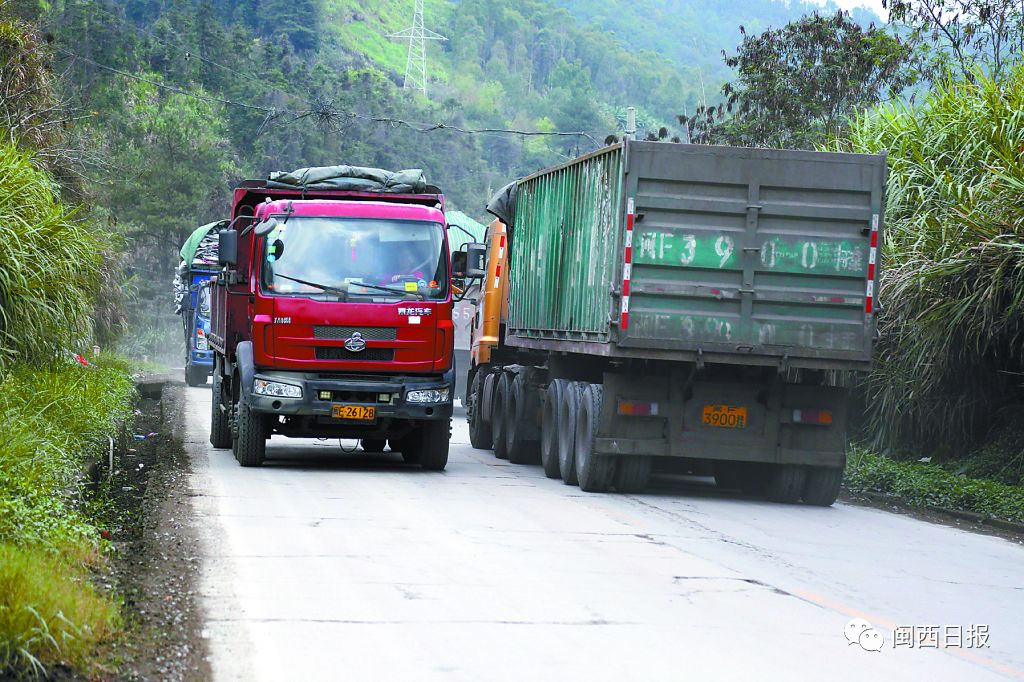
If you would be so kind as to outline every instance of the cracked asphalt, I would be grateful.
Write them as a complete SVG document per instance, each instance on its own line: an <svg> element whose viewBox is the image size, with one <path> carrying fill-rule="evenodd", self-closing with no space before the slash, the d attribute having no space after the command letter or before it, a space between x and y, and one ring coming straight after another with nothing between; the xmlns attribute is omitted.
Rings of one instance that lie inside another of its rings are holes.
<svg viewBox="0 0 1024 682"><path fill-rule="evenodd" d="M212 450L208 444L209 388L188 388L186 448L193 462L193 501L203 554L200 589L211 668L216 680L709 680L1024 679L1024 548L1012 542L869 508L840 503L828 509L773 504L719 491L705 479L661 474L646 495L593 495L545 478L539 466L511 465L470 447L463 412L457 408L449 464L445 473L428 473L402 463L399 456L345 452L353 442L271 439L267 453L275 459L260 469L241 469L228 450ZM881 652L848 643L843 629L852 618L866 618L884 638ZM898 626L939 627L941 646L893 646ZM970 626L988 626L986 647L977 636L969 641ZM962 627L963 646L947 646L946 634Z"/></svg>

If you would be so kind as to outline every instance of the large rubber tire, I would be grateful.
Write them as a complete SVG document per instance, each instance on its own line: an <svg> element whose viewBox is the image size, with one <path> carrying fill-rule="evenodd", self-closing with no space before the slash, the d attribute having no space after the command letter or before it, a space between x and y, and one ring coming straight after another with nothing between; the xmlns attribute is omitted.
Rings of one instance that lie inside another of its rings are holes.
<svg viewBox="0 0 1024 682"><path fill-rule="evenodd" d="M568 485L577 485L578 481L575 462L575 451L576 425L582 384L578 382L570 382L565 385L565 389L559 407L559 414L557 422L557 446L560 475L564 483Z"/></svg>
<svg viewBox="0 0 1024 682"><path fill-rule="evenodd" d="M647 487L650 478L652 466L652 457L648 456L628 455L630 456L619 456L615 469L614 486L619 493L642 493Z"/></svg>
<svg viewBox="0 0 1024 682"><path fill-rule="evenodd" d="M491 422L493 439L492 446L496 457L500 459L508 459L506 426L508 417L507 406L510 387L510 379L507 373L503 372L497 378L492 405Z"/></svg>
<svg viewBox="0 0 1024 682"><path fill-rule="evenodd" d="M577 419L575 450L576 471L580 488L586 492L606 492L615 478L617 458L612 456L599 455L594 452L596 437L600 421L603 396L603 387L597 384L590 384L582 391Z"/></svg>
<svg viewBox="0 0 1024 682"><path fill-rule="evenodd" d="M244 467L258 467L264 463L267 437L266 419L264 415L252 411L243 398L238 405L237 430L237 437L234 442L234 455L239 464Z"/></svg>
<svg viewBox="0 0 1024 682"><path fill-rule="evenodd" d="M361 439L360 444L362 451L374 453L382 453L386 447L387 441L385 438L374 439Z"/></svg>
<svg viewBox="0 0 1024 682"><path fill-rule="evenodd" d="M529 432L529 422L535 419L535 415L530 414L529 406L531 402L524 374L518 373L510 382L506 405L507 420L505 424L506 438L506 449L510 463L517 464L535 464L540 462L539 441L526 438L525 434Z"/></svg>
<svg viewBox="0 0 1024 682"><path fill-rule="evenodd" d="M806 504L818 506L831 506L836 500L840 491L844 473L844 467L809 467L803 489L802 498Z"/></svg>
<svg viewBox="0 0 1024 682"><path fill-rule="evenodd" d="M482 402L484 386L486 376L483 369L477 369L474 373L468 396L466 408L471 446L477 449L490 449L493 443L493 436L490 423L482 413Z"/></svg>
<svg viewBox="0 0 1024 682"><path fill-rule="evenodd" d="M414 463L418 462L424 470L443 471L448 461L451 430L451 424L450 420L441 420L425 421L402 441L402 451L403 459L407 462Z"/></svg>
<svg viewBox="0 0 1024 682"><path fill-rule="evenodd" d="M543 405L542 412L541 437L541 461L545 475L549 478L556 479L560 478L560 472L558 452L558 422L559 408L564 396L568 382L562 379L555 379L549 383Z"/></svg>
<svg viewBox="0 0 1024 682"><path fill-rule="evenodd" d="M207 371L205 367L199 367L188 361L185 367L185 381L188 387L196 387L205 385L207 381Z"/></svg>
<svg viewBox="0 0 1024 682"><path fill-rule="evenodd" d="M229 412L221 407L224 401L223 376L216 367L213 373L213 384L211 394L211 419L210 442L214 448L225 449L232 447L232 438Z"/></svg>
<svg viewBox="0 0 1024 682"><path fill-rule="evenodd" d="M769 469L764 491L767 498L772 501L781 503L792 504L799 501L803 492L806 479L806 466L788 464L786 465L774 465Z"/></svg>

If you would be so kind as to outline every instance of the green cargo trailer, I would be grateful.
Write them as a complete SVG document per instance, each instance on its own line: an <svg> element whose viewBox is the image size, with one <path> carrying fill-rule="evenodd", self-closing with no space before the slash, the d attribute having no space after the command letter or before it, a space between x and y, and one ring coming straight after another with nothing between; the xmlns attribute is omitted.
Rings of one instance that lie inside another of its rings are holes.
<svg viewBox="0 0 1024 682"><path fill-rule="evenodd" d="M539 449L547 471L588 490L643 489L654 457L677 457L714 472L721 485L761 492L776 500L831 504L837 494L845 460L848 385L851 372L870 369L875 331L874 283L882 230L886 165L885 156L757 149L626 141L517 181L509 228L508 311L499 360L473 371L484 371L477 418L492 420L506 442L499 449L517 460L529 460Z"/></svg>

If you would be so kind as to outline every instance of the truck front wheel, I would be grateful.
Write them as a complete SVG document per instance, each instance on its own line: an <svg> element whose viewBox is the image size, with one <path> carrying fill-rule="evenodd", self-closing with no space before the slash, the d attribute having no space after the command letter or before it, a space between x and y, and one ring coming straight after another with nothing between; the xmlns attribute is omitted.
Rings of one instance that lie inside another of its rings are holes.
<svg viewBox="0 0 1024 682"><path fill-rule="evenodd" d="M267 436L266 421L263 415L254 412L243 398L238 404L237 427L237 437L234 442L234 454L239 464L244 467L257 467L262 465L265 459L265 453Z"/></svg>
<svg viewBox="0 0 1024 682"><path fill-rule="evenodd" d="M581 490L588 492L603 492L608 490L614 478L616 459L610 456L597 454L594 452L597 433L601 415L603 392L602 385L590 384L583 391L580 400L576 431L575 454L576 472Z"/></svg>
<svg viewBox="0 0 1024 682"><path fill-rule="evenodd" d="M232 438L229 414L224 405L223 377L216 365L213 374L213 384L211 394L211 420L210 443L214 448L225 449L232 447Z"/></svg>
<svg viewBox="0 0 1024 682"><path fill-rule="evenodd" d="M445 469L448 460L450 439L450 420L425 421L411 433L403 438L401 444L401 450L404 461L411 463L419 463L424 470L440 471Z"/></svg>
<svg viewBox="0 0 1024 682"><path fill-rule="evenodd" d="M508 417L507 405L511 382L507 373L503 372L496 379L495 391L492 403L491 420L493 440L493 449L496 457L500 459L508 459L507 439Z"/></svg>
<svg viewBox="0 0 1024 682"><path fill-rule="evenodd" d="M483 369L477 369L474 373L467 400L467 419L469 427L470 442L473 448L480 449L489 449L493 442L493 436L490 425L482 413L482 399L486 375Z"/></svg>
<svg viewBox="0 0 1024 682"><path fill-rule="evenodd" d="M844 467L809 467L801 498L806 504L818 506L831 506L837 499L843 479Z"/></svg>
<svg viewBox="0 0 1024 682"><path fill-rule="evenodd" d="M207 373L205 368L194 364L190 360L186 360L185 371L185 379L187 386L192 387L202 386L206 384Z"/></svg>

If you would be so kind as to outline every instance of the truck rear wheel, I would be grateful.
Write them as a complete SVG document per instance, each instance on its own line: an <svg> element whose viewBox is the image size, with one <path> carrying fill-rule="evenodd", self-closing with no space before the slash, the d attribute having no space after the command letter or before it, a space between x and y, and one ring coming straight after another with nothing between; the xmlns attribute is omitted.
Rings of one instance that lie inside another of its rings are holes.
<svg viewBox="0 0 1024 682"><path fill-rule="evenodd" d="M508 414L506 409L510 387L510 381L507 373L502 372L496 380L495 391L492 403L491 420L493 440L492 446L496 457L500 459L508 459L507 440L506 430Z"/></svg>
<svg viewBox="0 0 1024 682"><path fill-rule="evenodd" d="M575 442L577 434L576 427L580 398L581 386L580 382L567 382L558 408L557 431L557 444L560 475L564 483L568 485L576 485L578 481L575 462Z"/></svg>
<svg viewBox="0 0 1024 682"><path fill-rule="evenodd" d="M844 467L809 467L803 489L802 498L806 504L818 506L831 506L837 499L843 479Z"/></svg>
<svg viewBox="0 0 1024 682"><path fill-rule="evenodd" d="M361 439L360 443L362 450L366 452L379 453L384 451L387 441L388 440L382 438L378 439L374 438L375 439Z"/></svg>
<svg viewBox="0 0 1024 682"><path fill-rule="evenodd" d="M477 369L474 373L467 399L467 418L469 429L470 441L473 448L480 449L489 449L494 441L490 423L484 419L482 412L484 383L486 377L483 369Z"/></svg>
<svg viewBox="0 0 1024 682"><path fill-rule="evenodd" d="M234 455L239 464L244 467L257 467L262 465L265 459L265 452L267 436L266 422L265 417L261 414L254 412L243 397L238 406L237 429L237 437L234 442Z"/></svg>
<svg viewBox="0 0 1024 682"><path fill-rule="evenodd" d="M225 449L232 447L232 438L229 413L223 406L224 402L223 377L215 365L213 376L213 384L211 394L211 419L210 442L214 448Z"/></svg>
<svg viewBox="0 0 1024 682"><path fill-rule="evenodd" d="M618 457L615 475L615 489L621 493L641 493L646 489L650 478L652 463L652 458L648 456L629 455Z"/></svg>
<svg viewBox="0 0 1024 682"><path fill-rule="evenodd" d="M510 381L506 404L507 408L505 424L506 440L506 449L510 463L517 464L533 464L539 462L538 441L525 438L525 434L530 431L528 421L534 418L529 409L530 399L524 375L520 372Z"/></svg>
<svg viewBox="0 0 1024 682"><path fill-rule="evenodd" d="M768 472L768 476L764 490L767 497L771 501L790 504L798 502L803 492L806 479L806 467L799 465L786 464L771 466Z"/></svg>
<svg viewBox="0 0 1024 682"><path fill-rule="evenodd" d="M563 400L567 382L562 379L555 379L550 382L547 390L542 412L541 437L541 461L545 475L549 478L555 479L560 478L560 470L558 452L558 444L559 424L558 419L560 407Z"/></svg>
<svg viewBox="0 0 1024 682"><path fill-rule="evenodd" d="M445 468L448 460L450 439L450 420L425 421L411 433L402 440L401 449L403 459L410 463L419 463L424 470L440 471Z"/></svg>
<svg viewBox="0 0 1024 682"><path fill-rule="evenodd" d="M580 400L577 422L575 448L575 457L576 471L580 488L587 492L603 492L608 490L614 478L616 458L594 453L596 436L600 422L603 392L602 385L590 384L583 390Z"/></svg>

